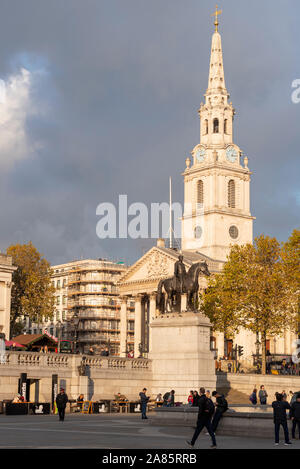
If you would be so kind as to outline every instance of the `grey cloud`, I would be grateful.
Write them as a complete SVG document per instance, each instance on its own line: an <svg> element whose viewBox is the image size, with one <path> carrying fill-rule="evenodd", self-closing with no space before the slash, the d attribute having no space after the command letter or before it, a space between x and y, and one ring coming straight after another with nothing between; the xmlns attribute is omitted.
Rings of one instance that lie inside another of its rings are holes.
<svg viewBox="0 0 300 469"><path fill-rule="evenodd" d="M9 173L0 175L1 220L0 245L2 250L11 243L32 240L51 262L61 262L84 256L121 258L131 263L151 244L152 240L99 240L96 236L96 206L103 201L116 202L119 193L127 193L129 202L138 201L151 202L168 200L168 177L173 176L174 199L183 202L183 183L181 173L185 165L185 158L199 139L199 123L197 111L207 86L210 44L213 27L212 13L215 6L209 1L147 0L64 0L3 1L0 22L0 79L17 71L15 58L23 54L33 54L46 64L47 73L33 90L35 98L48 107L48 113L39 119L30 118L25 125L30 139L44 142L35 155L20 162ZM293 195L298 189L299 160L298 156L299 138L298 126L300 107L291 103L291 81L300 77L297 22L300 6L290 0L276 4L268 0L263 3L255 0L249 4L229 0L221 6L223 10L220 29L223 43L226 85L236 108L235 133L236 142L246 151L253 174L251 190L252 212L256 216L255 233L263 232L286 239L293 228L299 225L298 207Z"/></svg>

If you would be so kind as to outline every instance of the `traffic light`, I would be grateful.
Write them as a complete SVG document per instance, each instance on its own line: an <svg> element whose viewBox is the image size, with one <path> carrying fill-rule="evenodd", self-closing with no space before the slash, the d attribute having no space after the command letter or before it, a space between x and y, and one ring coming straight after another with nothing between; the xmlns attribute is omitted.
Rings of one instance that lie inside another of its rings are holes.
<svg viewBox="0 0 300 469"><path fill-rule="evenodd" d="M238 352L239 356L242 356L243 354L243 346L238 346Z"/></svg>

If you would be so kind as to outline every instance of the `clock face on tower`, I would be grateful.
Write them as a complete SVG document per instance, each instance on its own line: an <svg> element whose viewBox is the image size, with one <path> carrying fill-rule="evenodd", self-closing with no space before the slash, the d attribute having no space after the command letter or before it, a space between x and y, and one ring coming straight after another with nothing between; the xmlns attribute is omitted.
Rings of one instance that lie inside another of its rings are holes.
<svg viewBox="0 0 300 469"><path fill-rule="evenodd" d="M205 148L198 148L195 153L195 158L197 163L199 163L203 162L206 156L206 152Z"/></svg>
<svg viewBox="0 0 300 469"><path fill-rule="evenodd" d="M237 152L233 146L231 146L227 148L226 153L226 157L228 161L232 163L236 162L238 154L237 153Z"/></svg>

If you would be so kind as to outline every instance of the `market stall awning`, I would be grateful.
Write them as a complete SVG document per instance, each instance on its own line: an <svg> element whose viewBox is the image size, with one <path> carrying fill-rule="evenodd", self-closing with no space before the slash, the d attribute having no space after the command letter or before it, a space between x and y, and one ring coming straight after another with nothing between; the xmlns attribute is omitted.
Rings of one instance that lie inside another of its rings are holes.
<svg viewBox="0 0 300 469"><path fill-rule="evenodd" d="M54 337L53 337L46 333L42 334L25 334L17 336L11 339L11 341L16 342L17 342L28 349L35 349L43 346L47 346L52 348L56 348L57 346L58 340Z"/></svg>
<svg viewBox="0 0 300 469"><path fill-rule="evenodd" d="M21 344L13 340L8 340L10 341L5 341L5 346L9 347L13 346L12 347L20 348L24 348L24 345Z"/></svg>

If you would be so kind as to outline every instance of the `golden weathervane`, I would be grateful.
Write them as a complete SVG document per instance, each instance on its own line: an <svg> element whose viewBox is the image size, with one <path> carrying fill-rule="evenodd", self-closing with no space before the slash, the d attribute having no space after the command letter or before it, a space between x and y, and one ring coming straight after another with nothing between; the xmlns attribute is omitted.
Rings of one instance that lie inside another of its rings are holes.
<svg viewBox="0 0 300 469"><path fill-rule="evenodd" d="M219 26L218 18L218 14L219 16L222 12L222 10L218 10L218 5L216 5L216 9L215 13L214 13L210 16L215 16L215 21L214 23L215 27L215 31L218 32L218 24Z"/></svg>

